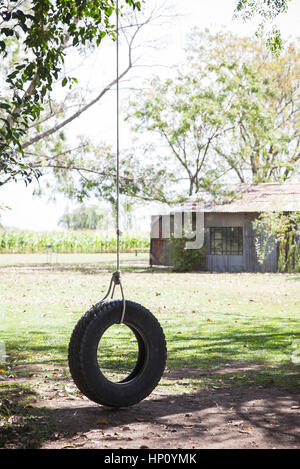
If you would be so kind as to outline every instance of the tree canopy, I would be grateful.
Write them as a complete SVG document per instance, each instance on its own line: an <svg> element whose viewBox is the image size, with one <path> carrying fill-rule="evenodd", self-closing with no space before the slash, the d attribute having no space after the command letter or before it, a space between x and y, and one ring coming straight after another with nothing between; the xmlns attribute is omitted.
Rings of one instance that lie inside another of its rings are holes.
<svg viewBox="0 0 300 469"><path fill-rule="evenodd" d="M200 31L196 28L191 34L187 45L186 60L174 70L172 78L166 79L155 77L138 92L132 93L128 108L128 121L132 125L137 142L133 148L122 149L120 180L120 193L147 201L176 202L204 189L217 195L225 182L282 182L293 178L299 171L300 156L299 141L300 91L299 42L290 43L278 58L266 50L263 40L251 37L239 37L225 31L218 32ZM37 168L44 172L51 171L55 179L50 182L55 189L80 202L93 196L100 200L114 202L116 177L115 156L113 149L104 142L100 144L82 136L75 148L71 148L62 131L57 132L55 138L46 137L62 123L46 128L47 117L37 122L35 134L29 133L23 146L27 161L32 168ZM52 101L52 114L50 109L47 115L52 116L56 111Z"/></svg>
<svg viewBox="0 0 300 469"><path fill-rule="evenodd" d="M192 33L188 49L187 60L172 79L162 80L155 77L148 92L139 92L131 103L129 115L135 129L150 137L157 135L156 156L153 151L153 180L158 181L162 172L170 183L164 191L165 198L173 198L175 192L183 197L197 193L204 189L216 193L219 189L219 183L234 182L282 182L292 177L299 171L300 151L299 121L300 117L300 78L299 43L291 44L278 59L266 50L261 40L250 38L240 38L229 33L213 34L196 30Z"/></svg>
<svg viewBox="0 0 300 469"><path fill-rule="evenodd" d="M298 43L290 46L278 57L267 53L263 42L256 38L238 38L228 33L212 34L195 30L189 43L186 63L171 79L163 81L158 76L134 97L129 113L134 127L145 135L158 135L160 143L150 138L147 145L125 151L120 176L121 192L145 200L174 201L205 188L215 193L220 189L220 184L234 176L239 181L283 181L295 175L299 161L299 57ZM95 1L51 0L7 0L0 5L0 53L2 57L2 91L0 95L0 117L2 124L0 131L0 184L20 177L27 181L50 170L54 176L55 188L81 201L93 194L99 199L113 200L116 177L114 152L104 141L101 146L82 136L72 148L66 140L63 128L101 99L116 81L109 83L86 103L79 97L76 109L67 115L67 109L75 106L76 93L70 93L64 102L59 103L52 97L55 86L59 81L66 91L78 82L76 78L64 73L64 59L75 49L99 46L105 38L116 38L113 14L116 3L112 0ZM258 15L264 24L275 19L288 8L288 0L237 0L235 14L246 20ZM120 75L124 76L133 66L132 55L133 41L140 28L146 21L140 23L134 18L135 31L127 38L129 63ZM120 0L120 4L135 12L141 8L141 1Z"/></svg>
<svg viewBox="0 0 300 469"><path fill-rule="evenodd" d="M70 212L65 212L59 221L59 225L65 228L75 230L85 230L83 229L93 230L100 229L106 227L108 221L105 212L101 210L96 206L90 206L88 207L82 206Z"/></svg>
<svg viewBox="0 0 300 469"><path fill-rule="evenodd" d="M111 18L115 8L115 2L111 0L96 0L92 1L82 0L59 0L55 1L45 0L5 0L0 7L0 56L6 57L14 40L23 46L24 52L17 60L11 61L9 73L5 76L5 82L0 97L0 105L2 125L0 129L0 172L10 176L22 175L27 181L31 180L33 171L27 166L23 158L23 152L20 142L21 138L26 134L30 122L37 120L41 113L45 99L51 93L54 82L58 79L64 63L67 47L70 43L75 48L91 44L99 46L105 37L115 38L115 29L114 22ZM127 4L134 9L140 7L140 2L132 0L120 1L120 6ZM64 76L62 80L62 86L71 85L77 78Z"/></svg>
<svg viewBox="0 0 300 469"><path fill-rule="evenodd" d="M276 55L279 55L283 47L283 42L280 30L273 21L280 15L287 12L291 0L236 0L235 16L241 18L245 21L247 21L253 18L258 17L260 21L259 27L257 33L265 31L265 25L272 26L268 33L267 46L272 53Z"/></svg>
<svg viewBox="0 0 300 469"><path fill-rule="evenodd" d="M122 156L120 176L120 190L122 194L148 201L174 202L205 189L217 195L225 182L281 182L292 178L299 169L300 155L299 144L299 87L300 81L299 42L290 43L278 58L266 50L263 40L251 37L242 38L225 31L216 33L195 29L189 37L185 62L175 69L172 78L166 79L155 77L138 92L132 93L128 109L128 118L138 140L134 148L122 149ZM28 166L46 173L51 171L54 178L49 182L56 189L79 201L95 196L99 200L108 200L114 203L116 175L114 150L104 142L100 144L85 137L78 138L78 144L71 147L63 131L63 125L71 119L64 115L65 110L52 100L39 119L30 128L22 145ZM80 106L71 114L71 118L88 107L89 103ZM60 120L48 127L48 118L55 118L56 113ZM102 95L102 90L92 102Z"/></svg>

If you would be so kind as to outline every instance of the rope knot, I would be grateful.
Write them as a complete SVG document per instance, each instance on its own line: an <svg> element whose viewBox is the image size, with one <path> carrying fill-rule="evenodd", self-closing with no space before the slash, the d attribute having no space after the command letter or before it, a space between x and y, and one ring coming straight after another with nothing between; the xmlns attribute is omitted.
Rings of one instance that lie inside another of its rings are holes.
<svg viewBox="0 0 300 469"><path fill-rule="evenodd" d="M120 285L121 283L121 273L118 269L117 271L113 272L112 277L112 279L115 284L116 285Z"/></svg>

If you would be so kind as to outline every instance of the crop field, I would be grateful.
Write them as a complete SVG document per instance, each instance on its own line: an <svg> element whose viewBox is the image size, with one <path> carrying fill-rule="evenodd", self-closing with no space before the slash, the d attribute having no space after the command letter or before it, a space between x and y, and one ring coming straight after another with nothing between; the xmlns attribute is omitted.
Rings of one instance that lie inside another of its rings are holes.
<svg viewBox="0 0 300 469"><path fill-rule="evenodd" d="M44 232L40 233L36 232L22 231L2 231L0 234L0 253L39 253L48 251L52 251L58 253L111 253L116 252L117 244L117 239L115 233L94 231ZM150 245L150 235L137 233L124 233L120 239L120 248L122 252L130 252L137 249L148 249Z"/></svg>

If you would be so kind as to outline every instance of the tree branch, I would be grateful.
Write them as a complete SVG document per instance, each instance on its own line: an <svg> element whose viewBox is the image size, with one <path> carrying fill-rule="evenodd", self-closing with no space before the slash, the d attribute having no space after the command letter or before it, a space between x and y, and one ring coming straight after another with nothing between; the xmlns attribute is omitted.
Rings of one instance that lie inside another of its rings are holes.
<svg viewBox="0 0 300 469"><path fill-rule="evenodd" d="M50 129L44 131L27 141L22 144L21 148L23 150L27 148L37 142L54 134L77 118L100 100L117 82L117 78L115 78L92 100L70 116ZM138 25L135 31L130 40L127 37L126 39L128 46L128 65L124 71L119 75L119 80L122 80L135 65L132 59L132 55L133 43L137 35L140 30L144 25L148 24L151 18L149 18L142 23Z"/></svg>

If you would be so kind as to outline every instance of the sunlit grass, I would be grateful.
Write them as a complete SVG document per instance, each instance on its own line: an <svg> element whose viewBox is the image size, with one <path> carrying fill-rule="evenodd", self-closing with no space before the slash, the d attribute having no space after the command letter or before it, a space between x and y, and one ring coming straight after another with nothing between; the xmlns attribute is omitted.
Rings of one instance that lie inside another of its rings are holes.
<svg viewBox="0 0 300 469"><path fill-rule="evenodd" d="M196 375L189 374L191 382L178 389L194 390L222 380L222 386L247 383L261 383L271 375L279 384L299 385L299 366L292 360L292 346L299 337L300 315L300 276L285 274L215 274L193 273L177 274L161 269L151 270L147 265L147 256L143 257L139 254L130 258L124 263L123 282L126 298L139 302L152 311L161 323L167 339L168 353L167 369L161 387L182 385L171 379L173 370L193 369ZM8 358L1 366L3 377L14 372L17 365L67 366L67 351L70 335L78 319L93 304L100 300L106 293L114 261L98 257L95 263L82 263L75 257L66 263L30 265L30 256L26 255L21 263L9 266L3 257L3 266L0 270L1 319L0 340L4 342ZM129 339L125 345L123 336L117 333L108 338L110 354L106 369L114 374L118 372L120 358L113 357L113 352L118 346L125 368L131 369L134 358L130 351L134 344ZM243 372L229 370L240 363L243 368ZM226 369L226 374L220 371Z"/></svg>

